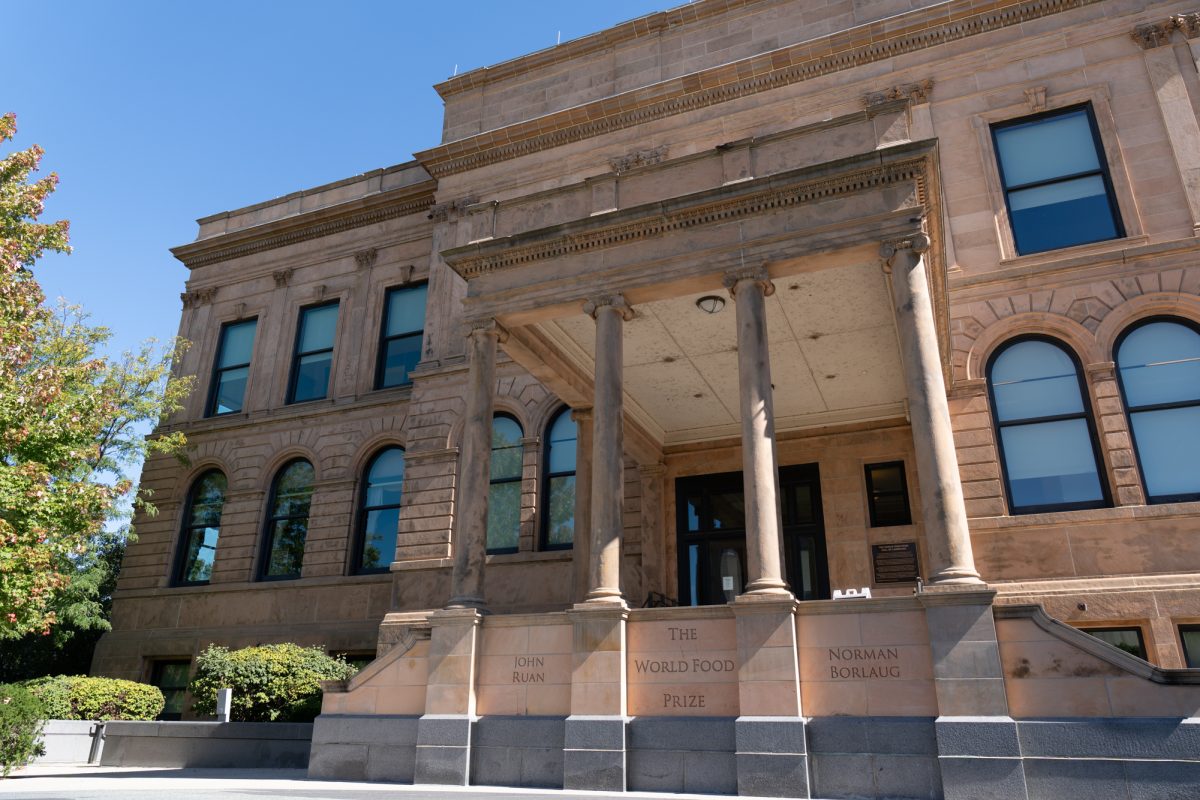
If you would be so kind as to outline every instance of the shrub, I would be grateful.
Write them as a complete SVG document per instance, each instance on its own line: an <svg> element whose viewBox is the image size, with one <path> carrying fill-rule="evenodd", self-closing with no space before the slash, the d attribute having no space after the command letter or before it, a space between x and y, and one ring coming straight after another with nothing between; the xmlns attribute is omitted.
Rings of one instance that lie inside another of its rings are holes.
<svg viewBox="0 0 1200 800"><path fill-rule="evenodd" d="M291 643L246 648L234 651L213 644L198 656L196 673L189 687L194 699L193 710L202 715L215 715L217 689L229 688L233 689L231 719L241 721L312 721L321 709L321 680L346 680L357 671L342 659L330 656L317 647L304 648Z"/></svg>
<svg viewBox="0 0 1200 800"><path fill-rule="evenodd" d="M24 765L34 757L45 753L39 740L46 715L42 703L26 689L17 684L0 684L0 777L6 777L13 769Z"/></svg>
<svg viewBox="0 0 1200 800"><path fill-rule="evenodd" d="M120 679L80 676L54 676L27 681L23 685L44 704L48 718L75 720L153 720L160 714L165 702L161 690L155 686Z"/></svg>

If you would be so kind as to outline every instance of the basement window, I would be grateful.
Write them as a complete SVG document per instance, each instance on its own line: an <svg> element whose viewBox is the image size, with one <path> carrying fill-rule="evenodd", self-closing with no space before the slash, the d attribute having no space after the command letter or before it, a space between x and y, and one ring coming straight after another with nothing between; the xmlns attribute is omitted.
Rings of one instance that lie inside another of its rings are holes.
<svg viewBox="0 0 1200 800"><path fill-rule="evenodd" d="M1114 627L1110 628L1096 628L1084 629L1085 632L1143 660L1148 660L1142 632L1140 627Z"/></svg>

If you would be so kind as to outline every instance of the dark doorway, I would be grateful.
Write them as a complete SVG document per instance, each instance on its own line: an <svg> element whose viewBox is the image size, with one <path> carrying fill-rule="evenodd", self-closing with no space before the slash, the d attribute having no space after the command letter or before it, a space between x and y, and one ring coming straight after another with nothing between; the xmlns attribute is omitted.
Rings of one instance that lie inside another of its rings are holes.
<svg viewBox="0 0 1200 800"><path fill-rule="evenodd" d="M681 605L709 605L729 602L742 592L746 582L745 510L742 472L732 472L677 479L676 485L677 535L679 558L679 601ZM829 597L828 569L821 509L818 466L812 464L786 467L779 470L784 547L785 578L799 600L824 599Z"/></svg>

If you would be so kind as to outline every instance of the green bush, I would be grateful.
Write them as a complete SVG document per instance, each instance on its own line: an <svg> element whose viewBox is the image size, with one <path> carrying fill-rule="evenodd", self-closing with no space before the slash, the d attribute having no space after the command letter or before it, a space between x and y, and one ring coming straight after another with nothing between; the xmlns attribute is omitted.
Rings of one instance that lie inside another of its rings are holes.
<svg viewBox="0 0 1200 800"><path fill-rule="evenodd" d="M50 719L84 720L153 720L160 714L164 705L164 696L158 687L126 680L83 676L55 676L26 681L23 685L42 702Z"/></svg>
<svg viewBox="0 0 1200 800"><path fill-rule="evenodd" d="M0 777L7 777L12 769L23 766L34 757L44 753L44 749L39 740L46 714L42 703L26 689L17 684L0 684Z"/></svg>
<svg viewBox="0 0 1200 800"><path fill-rule="evenodd" d="M306 648L290 643L245 648L234 652L214 644L198 656L196 673L189 687L194 700L193 710L202 715L215 715L217 689L229 688L233 689L231 719L239 721L312 721L320 711L321 697L320 680L348 680L357 670L342 659L330 656L317 647Z"/></svg>

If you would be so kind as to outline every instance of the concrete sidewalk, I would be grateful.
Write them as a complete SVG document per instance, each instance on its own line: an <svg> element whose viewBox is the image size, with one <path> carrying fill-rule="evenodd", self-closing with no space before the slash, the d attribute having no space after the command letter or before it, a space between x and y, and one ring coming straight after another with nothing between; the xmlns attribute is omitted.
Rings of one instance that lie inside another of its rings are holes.
<svg viewBox="0 0 1200 800"><path fill-rule="evenodd" d="M588 792L487 787L442 787L307 780L304 770L263 770L132 768L50 765L34 765L13 773L8 779L0 781L0 798L30 800L226 800L270 800L274 798L300 798L304 800L373 800L378 797L399 800L503 800L507 798L524 798L530 800L679 800L714 800L715 795Z"/></svg>

